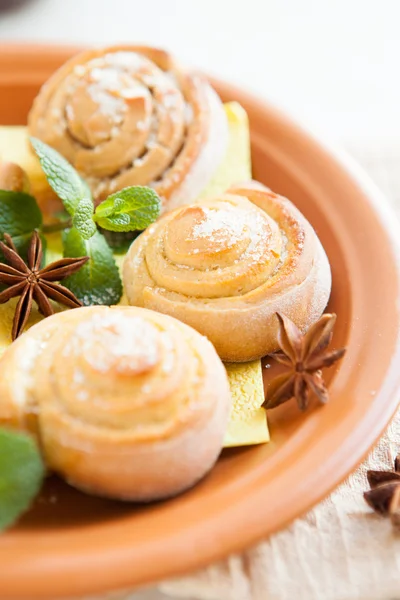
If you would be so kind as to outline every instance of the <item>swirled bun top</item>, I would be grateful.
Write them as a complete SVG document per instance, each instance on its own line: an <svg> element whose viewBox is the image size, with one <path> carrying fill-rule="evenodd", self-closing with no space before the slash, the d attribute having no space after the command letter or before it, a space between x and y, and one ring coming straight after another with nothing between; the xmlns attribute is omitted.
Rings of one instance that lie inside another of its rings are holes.
<svg viewBox="0 0 400 600"><path fill-rule="evenodd" d="M29 132L52 146L67 158L89 183L96 199L100 199L122 188L132 185L152 185L169 207L194 200L205 187L224 156L227 144L227 121L221 102L202 75L182 71L169 54L157 49L139 46L118 46L104 49L83 52L64 64L45 84L36 99L29 116Z"/></svg>
<svg viewBox="0 0 400 600"><path fill-rule="evenodd" d="M288 315L304 330L319 317L328 302L331 283L330 268L324 251L312 227L291 202L257 183L233 188L216 198L198 205L184 206L164 216L133 243L125 260L123 272L124 284L130 304L149 308L175 316L210 338L223 360L244 361L258 358L277 349L277 321L275 313L280 311Z"/></svg>
<svg viewBox="0 0 400 600"><path fill-rule="evenodd" d="M147 500L172 495L190 486L208 471L219 454L226 429L230 402L230 392L225 369L211 344L191 328L165 315L132 307L105 307L97 306L60 313L37 324L12 345L1 360L1 420L33 430L39 438L48 465L77 487L99 494L118 498ZM19 376L15 385L16 372Z"/></svg>

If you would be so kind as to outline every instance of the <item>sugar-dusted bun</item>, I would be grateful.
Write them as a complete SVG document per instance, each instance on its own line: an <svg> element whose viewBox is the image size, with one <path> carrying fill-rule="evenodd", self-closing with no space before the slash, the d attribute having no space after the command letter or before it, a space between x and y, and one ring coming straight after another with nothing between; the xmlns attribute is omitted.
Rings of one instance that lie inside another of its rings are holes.
<svg viewBox="0 0 400 600"><path fill-rule="evenodd" d="M277 350L278 321L275 312L284 313L304 331L320 317L328 301L331 287L331 274L327 257L313 228L289 200L277 195L259 184L251 183L247 185L232 188L217 198L194 205L179 208L164 216L134 241L125 259L123 270L123 280L129 304L149 308L178 318L209 338L223 360L237 362L255 359Z"/></svg>
<svg viewBox="0 0 400 600"><path fill-rule="evenodd" d="M170 54L151 47L127 45L87 51L75 56L58 70L43 87L35 101L29 116L29 132L53 147L66 157L88 182L96 199L101 199L111 193L131 185L151 185L164 200L164 207L169 208L194 200L207 185L226 152L228 136L227 120L221 101L202 75L182 70Z"/></svg>
<svg viewBox="0 0 400 600"><path fill-rule="evenodd" d="M76 487L91 493L125 500L148 501L172 496L190 487L208 472L219 455L227 425L230 402L229 386L225 369L209 341L184 324L164 315L139 308L95 306L59 313L42 321L19 338L6 352L0 362L0 423L29 430L38 436L47 465Z"/></svg>

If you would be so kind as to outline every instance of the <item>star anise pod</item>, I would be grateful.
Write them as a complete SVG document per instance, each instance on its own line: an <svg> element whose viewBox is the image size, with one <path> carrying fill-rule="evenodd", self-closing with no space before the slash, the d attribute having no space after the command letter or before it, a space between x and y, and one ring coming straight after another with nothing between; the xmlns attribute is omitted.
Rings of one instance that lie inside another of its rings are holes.
<svg viewBox="0 0 400 600"><path fill-rule="evenodd" d="M310 393L314 393L321 403L326 403L329 397L327 389L323 379L321 369L332 365L346 353L344 348L331 351L327 349L331 341L336 318L336 314L325 314L303 335L294 323L284 315L277 313L279 321L278 343L282 351L270 355L277 361L289 368L289 371L277 377L268 385L266 399L263 406L267 409L272 409L295 397L300 410L305 410L308 406Z"/></svg>
<svg viewBox="0 0 400 600"><path fill-rule="evenodd" d="M25 262L19 254L9 234L4 234L5 243L0 241L0 248L8 264L0 263L0 283L9 286L0 295L0 305L13 298L20 296L14 316L12 331L12 340L16 339L23 331L31 311L33 299L37 304L40 311L45 317L52 315L55 311L49 299L53 300L70 308L80 307L82 304L69 289L55 282L60 281L79 270L87 261L89 257L73 258L62 258L41 269L41 264L43 255L42 244L38 231L34 231L29 245L27 262Z"/></svg>
<svg viewBox="0 0 400 600"><path fill-rule="evenodd" d="M393 525L396 529L400 530L400 453L396 458L394 464L394 470L385 471L371 470L367 470L367 478L371 489L364 493L364 497L369 506L376 512L384 516L389 516Z"/></svg>

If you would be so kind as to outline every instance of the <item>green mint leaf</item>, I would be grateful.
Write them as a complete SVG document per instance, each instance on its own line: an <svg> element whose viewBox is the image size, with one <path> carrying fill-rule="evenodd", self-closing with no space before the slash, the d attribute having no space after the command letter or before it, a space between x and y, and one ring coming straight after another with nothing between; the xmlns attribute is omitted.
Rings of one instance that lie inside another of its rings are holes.
<svg viewBox="0 0 400 600"><path fill-rule="evenodd" d="M133 231L138 229L134 225L131 229L131 221L130 217L125 213L120 214L115 214L105 219L103 218L95 218L100 227L107 230L117 232L128 232Z"/></svg>
<svg viewBox="0 0 400 600"><path fill-rule="evenodd" d="M93 220L94 207L93 202L91 198L82 198L76 207L75 213L73 217L73 225L79 232L84 239L90 239L95 233L97 229L96 225Z"/></svg>
<svg viewBox="0 0 400 600"><path fill-rule="evenodd" d="M11 236L16 247L23 259L27 260L27 251L33 230L41 227L42 221L42 215L34 197L24 193L20 192L0 190L0 240L4 240L4 234L7 233ZM3 253L0 250L0 262L4 261Z"/></svg>
<svg viewBox="0 0 400 600"><path fill-rule="evenodd" d="M138 230L143 230L156 220L160 213L161 205L161 201L158 195L152 188L141 186L132 186L121 190L111 195L96 208L94 218L98 225L104 229L117 232L126 232Z"/></svg>
<svg viewBox="0 0 400 600"><path fill-rule="evenodd" d="M38 157L49 184L62 201L66 209L70 215L74 215L77 206L80 200L84 198L91 198L91 193L87 185L68 161L55 150L37 138L31 137L30 141Z"/></svg>
<svg viewBox="0 0 400 600"><path fill-rule="evenodd" d="M3 239L4 233L8 233L11 237L20 236L32 233L34 229L39 228L42 223L42 215L35 198L26 193L10 191L0 190L0 239Z"/></svg>
<svg viewBox="0 0 400 600"><path fill-rule="evenodd" d="M90 239L86 240L82 237L77 229L74 227L63 233L64 256L71 257L89 256L89 260L78 272L63 280L63 284L70 289L85 306L96 305L110 305L118 303L122 295L122 284L118 269L113 254L104 237L97 231Z"/></svg>
<svg viewBox="0 0 400 600"><path fill-rule="evenodd" d="M0 428L0 531L11 525L28 509L40 489L45 473L45 469L37 446L29 436Z"/></svg>

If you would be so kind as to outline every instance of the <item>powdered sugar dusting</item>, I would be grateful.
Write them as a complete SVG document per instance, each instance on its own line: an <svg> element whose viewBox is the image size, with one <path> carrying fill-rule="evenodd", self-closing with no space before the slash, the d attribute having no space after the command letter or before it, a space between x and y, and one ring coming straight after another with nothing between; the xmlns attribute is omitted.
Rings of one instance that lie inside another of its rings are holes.
<svg viewBox="0 0 400 600"><path fill-rule="evenodd" d="M107 65L112 65L121 69L136 70L140 68L144 61L144 57L135 52L129 51L119 51L117 52L108 53L103 57L99 57L94 59L90 61L90 65L96 67L103 67L105 63Z"/></svg>
<svg viewBox="0 0 400 600"><path fill-rule="evenodd" d="M206 239L212 242L218 242L221 237L225 239L229 236L229 241L233 244L242 236L244 227L243 211L235 211L223 209L215 209L203 208L204 218L198 223L196 223L192 229L190 240L193 241L200 239Z"/></svg>
<svg viewBox="0 0 400 600"><path fill-rule="evenodd" d="M142 84L135 79L135 71L139 68L143 61L142 57L135 53L122 52L105 55L104 59L94 59L88 64L90 85L88 87L88 91L93 100L99 107L99 111L108 116L115 117L121 122L121 116L127 108L125 102L135 99L149 97L149 92Z"/></svg>
<svg viewBox="0 0 400 600"><path fill-rule="evenodd" d="M41 339L37 339L27 336L25 339L24 352L19 352L19 377L15 379L15 384L13 388L15 401L18 406L22 407L26 405L34 382L34 367L38 354L42 353L47 345Z"/></svg>
<svg viewBox="0 0 400 600"><path fill-rule="evenodd" d="M263 260L271 235L265 214L257 209L226 208L221 205L214 208L202 207L204 218L197 222L193 227L188 241L205 241L217 249L221 246L226 247L232 247L240 241L245 242L241 256L237 258L235 262L249 261L253 263ZM200 252L193 249L194 254Z"/></svg>
<svg viewBox="0 0 400 600"><path fill-rule="evenodd" d="M171 337L166 331L161 334L162 339L162 343L164 347L164 358L162 366L162 371L166 374L170 373L173 369L175 361L174 346L173 341Z"/></svg>
<svg viewBox="0 0 400 600"><path fill-rule="evenodd" d="M78 325L73 340L75 355L77 351L94 370L105 373L113 369L120 373L133 375L152 369L158 362L160 357L159 340L159 333L155 326L138 317L128 316L116 311L107 315L101 314L94 315L91 319Z"/></svg>
<svg viewBox="0 0 400 600"><path fill-rule="evenodd" d="M101 83L102 87L111 90L115 91L119 91L121 87L121 73L112 68L101 68L97 67L90 70L90 79L94 82Z"/></svg>
<svg viewBox="0 0 400 600"><path fill-rule="evenodd" d="M270 229L267 225L266 220L266 216L258 210L247 212L247 222L250 232L250 242L246 252L246 257L250 259L253 263L263 260L270 236Z"/></svg>
<svg viewBox="0 0 400 600"><path fill-rule="evenodd" d="M88 85L88 92L92 99L98 106L98 110L102 113L110 117L114 117L119 123L123 114L126 110L126 106L122 98L112 95L98 83Z"/></svg>
<svg viewBox="0 0 400 600"><path fill-rule="evenodd" d="M73 70L76 76L81 77L85 74L86 70L85 66L83 65L76 65Z"/></svg>

